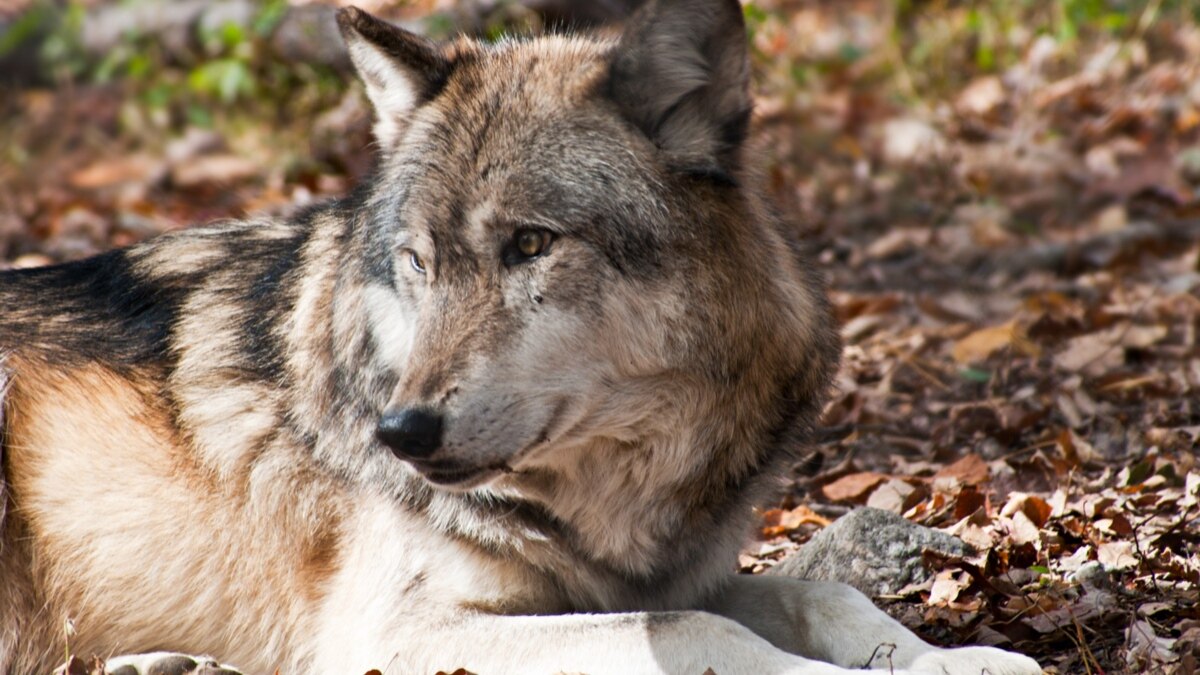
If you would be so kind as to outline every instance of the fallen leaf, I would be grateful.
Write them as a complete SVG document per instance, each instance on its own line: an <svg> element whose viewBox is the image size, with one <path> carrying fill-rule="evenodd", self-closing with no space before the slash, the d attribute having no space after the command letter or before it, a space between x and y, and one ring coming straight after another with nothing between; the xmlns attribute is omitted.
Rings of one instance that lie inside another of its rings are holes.
<svg viewBox="0 0 1200 675"><path fill-rule="evenodd" d="M872 490L889 478L885 475L873 472L861 472L845 476L822 487L821 490L825 497L834 501L859 501L865 499Z"/></svg>
<svg viewBox="0 0 1200 675"><path fill-rule="evenodd" d="M961 591L969 585L970 581L969 576L964 574L956 575L953 570L945 570L937 575L932 584L927 604L935 606L947 604L955 601Z"/></svg>
<svg viewBox="0 0 1200 675"><path fill-rule="evenodd" d="M917 488L900 479L891 479L881 485L869 494L866 505L870 507L891 511L898 514L902 514L916 502L919 497Z"/></svg>
<svg viewBox="0 0 1200 675"><path fill-rule="evenodd" d="M901 164L931 160L941 156L946 150L947 145L945 137L935 128L927 122L914 118L891 119L884 124L880 135L884 142L883 149L884 158L890 163Z"/></svg>
<svg viewBox="0 0 1200 675"><path fill-rule="evenodd" d="M949 532L977 550L986 551L996 544L996 539L993 535L994 528L990 527L985 528L972 522L969 518L964 518L952 528Z"/></svg>
<svg viewBox="0 0 1200 675"><path fill-rule="evenodd" d="M1082 545L1075 552L1068 556L1064 556L1059 558L1054 568L1061 574L1068 574L1076 572L1085 564L1090 561L1091 545Z"/></svg>
<svg viewBox="0 0 1200 675"><path fill-rule="evenodd" d="M805 524L814 524L823 527L830 525L832 521L816 513L804 505L800 505L791 510L773 509L764 512L762 534L764 538L774 538L795 530Z"/></svg>
<svg viewBox="0 0 1200 675"><path fill-rule="evenodd" d="M1053 510L1052 506L1045 500L1038 496L1020 492L1014 492L1009 495L1009 499L999 512L1002 517L1010 517L1019 512L1024 513L1033 524L1039 528L1043 527L1049 519Z"/></svg>
<svg viewBox="0 0 1200 675"><path fill-rule="evenodd" d="M1036 606L1040 614L1031 613L1021 621L1043 635L1061 630L1071 630L1072 626L1087 623L1091 620L1111 615L1118 611L1122 611L1116 597L1111 593L1090 588L1087 593L1083 594L1071 602L1063 603L1061 599L1044 593ZM1023 600L1018 597L1011 598L1010 602Z"/></svg>
<svg viewBox="0 0 1200 675"><path fill-rule="evenodd" d="M1054 356L1054 362L1061 369L1071 372L1085 372L1092 375L1097 375L1119 367L1124 364L1124 347L1146 348L1156 344L1166 337L1168 333L1166 326L1132 326L1126 323L1069 340L1063 350Z"/></svg>
<svg viewBox="0 0 1200 675"><path fill-rule="evenodd" d="M130 155L122 157L102 159L70 174L68 181L73 187L81 189L95 189L108 187L124 183L155 183L165 175L167 168L164 162L145 155Z"/></svg>
<svg viewBox="0 0 1200 675"><path fill-rule="evenodd" d="M954 516L956 520L961 520L973 514L977 511L984 508L987 502L987 497L972 485L967 485L960 490L956 498L955 503Z"/></svg>
<svg viewBox="0 0 1200 675"><path fill-rule="evenodd" d="M1037 357L1040 351L1036 344L1029 340L1023 327L1013 320L1003 324L982 328L971 333L957 342L952 349L952 357L960 364L964 365L982 362L1000 350L1011 347L1019 353Z"/></svg>
<svg viewBox="0 0 1200 675"><path fill-rule="evenodd" d="M964 88L955 101L955 107L960 113L979 116L986 116L1005 100L1005 91L1003 83L999 77L993 75L977 78Z"/></svg>
<svg viewBox="0 0 1200 675"><path fill-rule="evenodd" d="M1134 554L1134 544L1129 541L1113 541L1100 544L1097 550L1097 560L1107 568L1120 570L1135 567L1139 561Z"/></svg>
<svg viewBox="0 0 1200 675"><path fill-rule="evenodd" d="M171 178L173 186L180 189L194 189L207 186L229 185L254 179L259 175L261 169L258 162L232 154L218 154L199 157L171 168Z"/></svg>
<svg viewBox="0 0 1200 675"><path fill-rule="evenodd" d="M892 257L911 250L926 246L929 240L930 232L929 228L894 228L873 241L865 250L867 257L875 259L883 259Z"/></svg>
<svg viewBox="0 0 1200 675"><path fill-rule="evenodd" d="M1175 640L1158 636L1150 622L1143 620L1136 620L1126 630L1126 642L1128 646L1126 657L1127 663L1133 666L1161 665L1175 660L1175 655L1173 651Z"/></svg>
<svg viewBox="0 0 1200 675"><path fill-rule="evenodd" d="M1057 446L1060 450L1064 459L1073 467L1078 467L1082 465L1096 462L1100 459L1100 455L1093 446L1071 429L1065 427L1059 433L1056 439Z"/></svg>
<svg viewBox="0 0 1200 675"><path fill-rule="evenodd" d="M1161 602L1150 602L1139 605L1136 610L1138 615L1144 617L1150 617L1161 612L1174 610L1175 606L1173 603Z"/></svg>
<svg viewBox="0 0 1200 675"><path fill-rule="evenodd" d="M933 475L935 490L940 485L944 486L950 484L959 486L972 485L978 485L988 481L990 475L988 466L980 456L975 454L969 454L943 468ZM958 490L940 490L946 492L955 492Z"/></svg>
<svg viewBox="0 0 1200 675"><path fill-rule="evenodd" d="M1025 544L1032 544L1036 546L1040 543L1040 533L1038 527L1021 511L1016 511L1009 520L1009 537L1013 543L1018 545Z"/></svg>

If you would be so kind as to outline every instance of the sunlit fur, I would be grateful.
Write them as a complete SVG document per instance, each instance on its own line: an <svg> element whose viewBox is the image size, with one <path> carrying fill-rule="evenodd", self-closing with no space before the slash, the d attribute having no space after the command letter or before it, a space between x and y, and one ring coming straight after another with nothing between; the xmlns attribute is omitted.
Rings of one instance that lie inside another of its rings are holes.
<svg viewBox="0 0 1200 675"><path fill-rule="evenodd" d="M5 491L0 566L0 673L47 672L68 648L81 655L170 651L211 655L253 673L424 673L466 667L475 672L833 673L789 650L857 668L884 642L897 644L891 663L925 672L1031 672L1028 661L990 649L964 656L927 646L844 587L735 578L734 559L759 505L776 497L796 453L807 440L840 352L833 321L815 272L763 200L744 138L751 110L740 8L734 0L664 0L650 5L617 37L562 36L436 45L348 9L339 14L343 32L378 113L379 169L355 194L284 219L225 223L168 234L135 247L62 266L0 274L0 364ZM401 460L374 437L382 413L414 406L434 410L445 419L445 435L432 460L465 471L463 479L435 486L429 469ZM553 233L547 250L527 261L505 253L522 227Z"/></svg>

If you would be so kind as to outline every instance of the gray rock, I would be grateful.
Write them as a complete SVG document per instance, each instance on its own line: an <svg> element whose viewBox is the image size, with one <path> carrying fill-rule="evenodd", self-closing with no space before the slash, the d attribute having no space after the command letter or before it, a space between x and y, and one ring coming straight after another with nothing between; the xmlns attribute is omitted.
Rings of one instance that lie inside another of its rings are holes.
<svg viewBox="0 0 1200 675"><path fill-rule="evenodd" d="M967 555L972 549L958 538L911 522L891 512L873 508L860 508L844 516L822 531L790 557L786 558L767 572L811 580L837 581L851 585L869 596L893 594L906 585L923 583L930 576L922 564L922 551L931 549L950 555Z"/></svg>

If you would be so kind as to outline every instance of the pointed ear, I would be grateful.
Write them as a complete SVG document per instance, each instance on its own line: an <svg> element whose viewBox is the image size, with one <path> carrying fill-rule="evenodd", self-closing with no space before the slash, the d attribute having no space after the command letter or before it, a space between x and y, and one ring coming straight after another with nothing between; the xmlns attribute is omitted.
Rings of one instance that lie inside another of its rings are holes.
<svg viewBox="0 0 1200 675"><path fill-rule="evenodd" d="M411 111L436 96L447 80L454 64L434 42L374 17L352 6L338 11L337 21L350 56L376 112L377 120L374 129L377 141L385 146L397 139Z"/></svg>
<svg viewBox="0 0 1200 675"><path fill-rule="evenodd" d="M610 69L609 96L665 153L672 167L686 171L729 176L737 169L738 155L748 129L752 100L749 90L749 68L746 33L739 0L651 0L630 19L618 46Z"/></svg>

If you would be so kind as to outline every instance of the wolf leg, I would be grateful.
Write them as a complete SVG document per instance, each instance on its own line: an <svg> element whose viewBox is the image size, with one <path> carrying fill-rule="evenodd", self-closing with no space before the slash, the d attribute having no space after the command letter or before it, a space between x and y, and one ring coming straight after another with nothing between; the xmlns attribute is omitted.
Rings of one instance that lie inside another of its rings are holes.
<svg viewBox="0 0 1200 675"><path fill-rule="evenodd" d="M390 675L413 673L451 672L459 668L486 675L550 675L556 673L586 673L590 675L700 675L710 670L721 675L849 675L859 672L785 653L739 624L705 611L515 616L474 615L445 622L432 621L423 631L393 629L393 652L373 654L369 663L360 656L347 663L347 645L341 641L326 641L313 672L362 672L368 668L379 668ZM897 668L895 675L911 675Z"/></svg>
<svg viewBox="0 0 1200 675"><path fill-rule="evenodd" d="M195 656L166 652L150 653L112 657L106 660L105 670L108 675L242 675L237 669L227 665L222 665L207 656Z"/></svg>
<svg viewBox="0 0 1200 675"><path fill-rule="evenodd" d="M721 595L705 608L741 623L782 650L852 668L903 668L914 673L931 673L950 675L1036 675L1043 672L1036 662L1025 656L989 647L940 648L926 643L878 608L864 595L852 587L840 583L808 581L785 577L736 575Z"/></svg>

